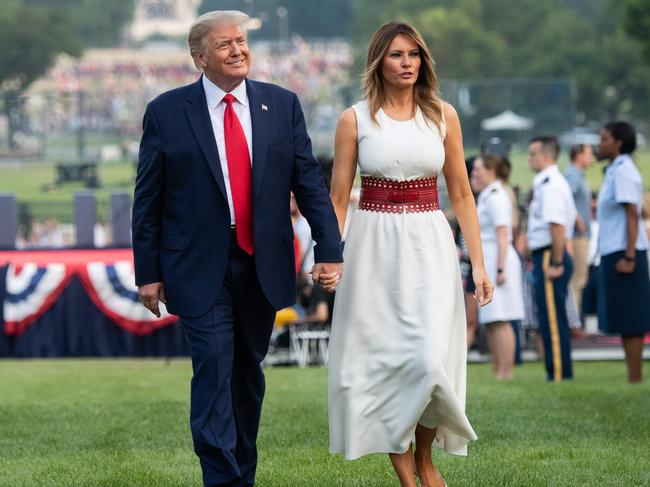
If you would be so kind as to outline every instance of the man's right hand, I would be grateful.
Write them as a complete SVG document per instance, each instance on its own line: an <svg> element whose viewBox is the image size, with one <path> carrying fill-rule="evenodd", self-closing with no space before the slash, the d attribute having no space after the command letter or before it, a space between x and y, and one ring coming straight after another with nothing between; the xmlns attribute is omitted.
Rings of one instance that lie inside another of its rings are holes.
<svg viewBox="0 0 650 487"><path fill-rule="evenodd" d="M578 215L576 218L576 222L575 225L577 233L579 236L583 236L587 233L587 228L586 224L582 218Z"/></svg>
<svg viewBox="0 0 650 487"><path fill-rule="evenodd" d="M142 285L138 287L138 295L141 303L157 317L160 318L159 301L160 301L166 304L166 299L164 285L161 281L153 283Z"/></svg>

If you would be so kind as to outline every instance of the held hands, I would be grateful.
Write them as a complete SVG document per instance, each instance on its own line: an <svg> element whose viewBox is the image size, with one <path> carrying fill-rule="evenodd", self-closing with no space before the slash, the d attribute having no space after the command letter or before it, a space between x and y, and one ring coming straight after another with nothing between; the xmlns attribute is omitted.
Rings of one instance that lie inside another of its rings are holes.
<svg viewBox="0 0 650 487"><path fill-rule="evenodd" d="M473 269L473 279L476 289L475 294L475 298L479 306L485 306L491 302L493 295L494 286L490 281L483 267Z"/></svg>
<svg viewBox="0 0 650 487"><path fill-rule="evenodd" d="M313 266L311 273L313 282L319 284L323 290L329 293L334 293L342 275L343 269L343 263L318 263Z"/></svg>
<svg viewBox="0 0 650 487"><path fill-rule="evenodd" d="M146 284L138 287L138 295L141 303L157 317L160 318L161 314L159 308L159 301L166 304L166 297L163 282L156 282L154 283Z"/></svg>

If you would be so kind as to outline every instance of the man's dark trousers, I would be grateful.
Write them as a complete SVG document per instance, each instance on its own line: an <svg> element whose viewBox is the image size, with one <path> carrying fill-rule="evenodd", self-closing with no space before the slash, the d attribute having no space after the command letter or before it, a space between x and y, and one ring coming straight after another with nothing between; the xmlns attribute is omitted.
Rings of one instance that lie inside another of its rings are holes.
<svg viewBox="0 0 650 487"><path fill-rule="evenodd" d="M195 451L199 457L205 486L229 486L238 487L253 485L257 460L256 441L265 386L264 376L260 364L266 354L276 312L266 298L259 284L253 258L237 247L233 230L227 269L222 289L212 307L202 316L195 318L181 318L191 355L194 374L192 380L190 422Z"/></svg>
<svg viewBox="0 0 650 487"><path fill-rule="evenodd" d="M550 266L552 252L550 247L533 251L533 271L534 293L536 308L538 313L539 329L543 341L546 372L548 381L559 381L573 378L571 355L571 339L566 307L568 285L573 269L572 260L568 253L564 251L563 260L564 272L560 277L552 280L547 277L547 272Z"/></svg>

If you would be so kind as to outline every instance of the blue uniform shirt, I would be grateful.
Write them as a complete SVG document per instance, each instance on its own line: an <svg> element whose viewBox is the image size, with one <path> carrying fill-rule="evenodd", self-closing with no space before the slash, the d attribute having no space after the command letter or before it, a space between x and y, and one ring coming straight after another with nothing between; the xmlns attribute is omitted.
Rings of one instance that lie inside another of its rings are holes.
<svg viewBox="0 0 650 487"><path fill-rule="evenodd" d="M578 214L584 222L587 229L584 234L580 234L576 229L574 233L574 237L585 237L589 238L591 235L590 229L591 213L591 192L586 181L585 172L574 165L570 164L563 173L570 187Z"/></svg>
<svg viewBox="0 0 650 487"><path fill-rule="evenodd" d="M607 169L598 197L597 217L599 222L598 243L600 256L604 256L619 251L625 250L627 246L625 210L623 204L628 203L636 205L638 217L638 234L635 246L637 250L648 250L648 240L644 223L641 214L643 202L643 184L641 175L631 157L627 154L622 154L615 159Z"/></svg>

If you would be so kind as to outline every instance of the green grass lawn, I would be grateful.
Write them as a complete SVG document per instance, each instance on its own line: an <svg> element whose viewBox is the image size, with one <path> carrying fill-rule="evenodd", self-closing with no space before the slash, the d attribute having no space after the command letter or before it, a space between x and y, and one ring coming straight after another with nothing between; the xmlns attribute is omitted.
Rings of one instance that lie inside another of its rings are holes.
<svg viewBox="0 0 650 487"><path fill-rule="evenodd" d="M20 166L12 165L4 167L0 163L0 192L14 192L20 201L44 201L49 202L70 201L75 192L85 189L83 183L77 182L63 184L55 188L51 187L56 179L55 165L48 163L34 163ZM132 191L135 175L135 167L133 162L122 162L104 163L99 166L99 177L102 187L98 190L98 196L102 197L114 190L125 191Z"/></svg>
<svg viewBox="0 0 650 487"><path fill-rule="evenodd" d="M188 360L173 360L168 367L158 360L29 360L21 361L0 361L0 486L201 486L200 469L192 451L188 422L190 365ZM527 364L517 370L513 383L496 383L491 377L488 365L469 365L468 414L480 440L471 445L468 458L454 457L436 451L434 459L450 486L650 486L650 389L647 383L636 387L626 384L624 364L617 362L576 364L576 381L569 383L546 383L540 363ZM260 487L363 486L397 486L386 455L373 455L350 463L327 452L326 370L277 368L267 370L267 393L259 440L260 456L257 483Z"/></svg>
<svg viewBox="0 0 650 487"><path fill-rule="evenodd" d="M82 182L73 182L54 186L56 175L55 165L48 163L34 163L21 166L0 166L0 192L9 192L15 194L19 202L29 204L32 216L40 220L51 216L63 223L72 222L73 218L73 202L74 194L79 191L88 191ZM99 218L105 218L108 214L111 192L128 192L132 195L135 175L135 166L133 162L126 161L100 164L99 169L100 189L96 190L97 204L97 213Z"/></svg>

